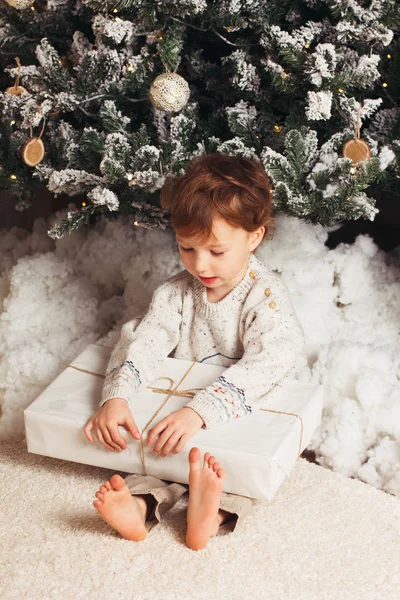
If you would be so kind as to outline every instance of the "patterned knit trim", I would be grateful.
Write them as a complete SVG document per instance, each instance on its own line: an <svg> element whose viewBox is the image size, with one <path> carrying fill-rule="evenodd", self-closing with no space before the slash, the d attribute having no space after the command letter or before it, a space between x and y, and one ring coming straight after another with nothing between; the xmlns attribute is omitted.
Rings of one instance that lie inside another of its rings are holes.
<svg viewBox="0 0 400 600"><path fill-rule="evenodd" d="M194 300L196 308L200 313L206 316L217 315L221 315L232 312L230 311L246 298L255 281L248 275L251 270L257 271L261 268L256 257L251 253L249 260L249 265L243 278L223 299L218 302L210 302L207 298L207 288L197 279L193 277L191 283L193 290Z"/></svg>
<svg viewBox="0 0 400 600"><path fill-rule="evenodd" d="M130 383L134 378L136 385L137 389L140 386L141 382L140 374L138 370L132 362L133 361L128 360L118 366L111 369L106 375L105 381L105 385L111 384L114 379L122 379Z"/></svg>
<svg viewBox="0 0 400 600"><path fill-rule="evenodd" d="M224 407L229 419L241 417L252 412L251 406L247 405L246 402L244 390L227 381L222 375L207 389L211 396L215 397Z"/></svg>

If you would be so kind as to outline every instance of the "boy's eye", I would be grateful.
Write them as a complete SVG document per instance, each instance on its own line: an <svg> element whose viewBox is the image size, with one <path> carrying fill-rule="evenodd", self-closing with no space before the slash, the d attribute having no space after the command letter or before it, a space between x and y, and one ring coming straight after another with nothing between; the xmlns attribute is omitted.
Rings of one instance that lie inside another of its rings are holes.
<svg viewBox="0 0 400 600"><path fill-rule="evenodd" d="M212 255L219 256L223 254L224 254L225 251L220 252L210 251ZM185 252L189 252L193 250L192 248L186 248L182 246L180 246L180 249Z"/></svg>

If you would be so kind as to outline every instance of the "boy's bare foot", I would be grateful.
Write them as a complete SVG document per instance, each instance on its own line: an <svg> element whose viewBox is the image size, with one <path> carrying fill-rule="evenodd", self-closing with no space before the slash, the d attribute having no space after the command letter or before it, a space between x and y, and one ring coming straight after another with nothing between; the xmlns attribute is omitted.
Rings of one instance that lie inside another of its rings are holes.
<svg viewBox="0 0 400 600"><path fill-rule="evenodd" d="M121 534L125 538L129 540L138 541L145 539L147 532L145 525L147 510L147 504L145 499L139 496L132 496L123 478L119 474L115 474L99 488L99 491L95 494L98 499L92 503L104 520Z"/></svg>
<svg viewBox="0 0 400 600"><path fill-rule="evenodd" d="M207 452L204 456L204 463L202 468L200 462L200 452L199 448L195 447L190 450L189 457L190 470L189 477L189 499L187 515L187 527L186 542L189 548L196 550L204 548L207 543L209 538L217 533L220 525L230 514L219 510L221 491L222 493L222 486L225 475L224 471L214 457Z"/></svg>

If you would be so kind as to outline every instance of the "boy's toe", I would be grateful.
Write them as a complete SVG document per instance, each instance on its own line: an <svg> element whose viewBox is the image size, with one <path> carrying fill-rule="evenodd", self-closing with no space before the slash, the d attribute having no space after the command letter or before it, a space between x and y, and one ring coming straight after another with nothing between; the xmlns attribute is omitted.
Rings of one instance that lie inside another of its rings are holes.
<svg viewBox="0 0 400 600"><path fill-rule="evenodd" d="M126 485L124 480L120 475L116 474L115 474L111 477L110 482L112 488L118 491L120 490Z"/></svg>
<svg viewBox="0 0 400 600"><path fill-rule="evenodd" d="M200 469L200 452L199 448L195 447L194 447L190 450L189 455L189 460L190 466L191 468Z"/></svg>
<svg viewBox="0 0 400 600"><path fill-rule="evenodd" d="M95 494L98 499L101 500L102 500L104 495L100 492L98 492Z"/></svg>

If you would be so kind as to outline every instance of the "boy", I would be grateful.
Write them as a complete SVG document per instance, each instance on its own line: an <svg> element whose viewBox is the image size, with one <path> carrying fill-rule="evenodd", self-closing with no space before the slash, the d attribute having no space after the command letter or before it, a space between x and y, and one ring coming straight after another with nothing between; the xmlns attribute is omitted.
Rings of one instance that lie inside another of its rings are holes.
<svg viewBox="0 0 400 600"><path fill-rule="evenodd" d="M286 287L281 278L259 262L253 253L273 224L271 187L267 174L259 161L220 154L208 154L193 159L182 177L166 183L161 191L161 205L170 210L171 222L185 270L171 277L155 290L149 310L139 324L134 321L125 324L109 362L100 409L87 423L84 430L89 441L94 442L91 431L96 433L98 441L111 451L125 449L125 443L118 430L118 425L125 425L135 439L141 438L128 404L137 390L145 387L159 376L162 363L167 356L228 367L215 382L195 395L182 409L175 411L157 423L148 433L147 445L162 456L179 453L199 428L210 428L251 413L260 398L285 377L294 377L305 364L303 331L293 310ZM217 533L220 525L230 520L234 525L249 512L256 500L222 492L224 470L214 457L206 453L201 467L199 448L193 447L189 454L189 486L137 474L123 478L116 474L99 489L93 504L103 518L125 538L138 541L146 537L150 522L157 523L171 506L189 489L186 544L193 549L205 548L209 538Z"/></svg>

